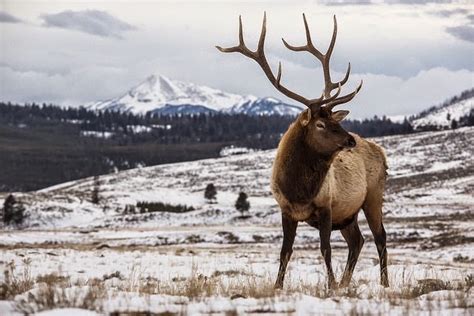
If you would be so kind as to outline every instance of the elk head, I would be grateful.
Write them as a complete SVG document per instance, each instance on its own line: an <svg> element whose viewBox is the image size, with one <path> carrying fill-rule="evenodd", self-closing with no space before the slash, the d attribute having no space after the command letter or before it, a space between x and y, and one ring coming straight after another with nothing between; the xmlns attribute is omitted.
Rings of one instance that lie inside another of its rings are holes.
<svg viewBox="0 0 474 316"><path fill-rule="evenodd" d="M281 76L282 72L281 61L279 64L277 75L274 75L266 58L264 50L264 45L266 33L266 14L264 14L262 28L258 44L257 50L253 51L248 48L245 44L243 36L243 29L241 16L239 16L239 45L227 48L216 46L218 50L225 53L238 52L258 63L273 86L279 91L288 97L305 105L309 108L299 115L298 120L304 131L304 139L305 143L316 151L325 154L333 154L344 148L353 148L356 144L355 139L346 131L341 127L340 123L347 115L350 111L332 111L335 106L341 104L349 102L360 90L362 86L362 81L356 89L352 93L339 97L341 90L341 86L345 84L348 80L351 68L350 62L344 77L340 82L332 82L330 72L329 62L334 47L337 34L337 22L334 15L334 28L332 38L329 46L325 54L322 53L313 45L307 21L303 13L303 17L306 34L307 44L302 46L292 46L282 39L285 46L290 50L299 52L304 51L309 52L321 62L323 70L325 85L322 95L318 98L314 99L308 99L288 89L281 84ZM333 95L332 92L337 89Z"/></svg>

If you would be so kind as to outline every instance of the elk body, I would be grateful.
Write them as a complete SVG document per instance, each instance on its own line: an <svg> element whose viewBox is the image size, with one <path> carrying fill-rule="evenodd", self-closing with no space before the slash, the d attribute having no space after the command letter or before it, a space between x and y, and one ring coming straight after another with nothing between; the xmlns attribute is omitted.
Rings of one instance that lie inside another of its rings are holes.
<svg viewBox="0 0 474 316"><path fill-rule="evenodd" d="M241 18L239 16L239 45L228 48L216 47L223 52L239 52L257 62L275 88L288 97L308 106L291 125L280 141L274 163L271 185L274 196L281 208L282 214L283 242L280 255L280 265L275 287L282 288L286 269L291 256L298 223L305 222L320 230L320 247L328 273L328 287L333 288L336 284L331 262L330 234L332 230L340 230L349 247L349 254L340 285L347 286L352 278L352 274L364 241L363 237L359 229L357 218L359 211L363 209L376 244L380 260L381 284L388 287L386 240L386 235L382 221L382 205L387 165L383 149L374 143L346 131L339 124L347 115L349 111L332 111L336 105L348 102L361 90L362 82L352 93L339 97L341 86L347 82L350 72L350 63L344 79L335 83L331 80L329 65L337 34L337 24L334 16L334 30L328 51L324 54L314 47L306 19L303 13L307 44L303 46L293 46L283 40L284 45L290 50L309 52L322 63L325 85L324 91L320 98L308 99L289 90L281 84L281 62L279 66L277 76L274 75L265 57L264 46L266 31L266 15L264 18L257 50L252 52L244 43Z"/></svg>

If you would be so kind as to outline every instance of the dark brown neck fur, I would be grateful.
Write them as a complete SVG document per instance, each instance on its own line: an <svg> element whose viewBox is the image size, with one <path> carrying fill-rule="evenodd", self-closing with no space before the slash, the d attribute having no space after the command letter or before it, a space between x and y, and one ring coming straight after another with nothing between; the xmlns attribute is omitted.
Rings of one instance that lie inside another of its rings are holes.
<svg viewBox="0 0 474 316"><path fill-rule="evenodd" d="M311 202L318 193L324 180L334 156L324 155L309 147L305 141L305 130L298 121L291 125L281 142L275 167L277 168L276 185L280 191L290 203L298 203L307 204Z"/></svg>

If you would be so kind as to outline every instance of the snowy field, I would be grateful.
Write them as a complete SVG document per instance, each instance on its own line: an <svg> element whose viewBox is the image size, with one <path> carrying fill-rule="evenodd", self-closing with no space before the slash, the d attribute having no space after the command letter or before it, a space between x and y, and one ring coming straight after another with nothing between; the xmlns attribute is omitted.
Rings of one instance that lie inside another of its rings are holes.
<svg viewBox="0 0 474 316"><path fill-rule="evenodd" d="M25 204L28 216L24 229L3 228L0 232L0 268L5 272L0 277L1 288L0 315L40 312L47 315L83 313L116 314L152 313L157 314L332 314L408 314L469 315L474 313L474 196L474 128L463 128L458 130L379 138L374 140L385 148L389 162L389 179L384 210L388 244L390 289L379 286L378 256L363 214L358 217L366 241L350 286L332 291L326 289L326 274L319 248L318 232L305 224L299 228L284 290L272 290L277 269L281 239L280 214L269 188L271 165L276 151L259 151L213 159L143 168L102 176L95 182L99 189L99 204L90 203L95 180L90 178L63 184L36 192L14 195ZM340 232L332 232L333 264L337 277L341 277L348 250ZM136 206L137 202L158 202L193 207L193 211L181 213L140 211ZM250 217L241 217L233 206L240 191L247 192L251 204ZM204 198L204 187L211 182L217 187L217 202L210 205Z"/></svg>

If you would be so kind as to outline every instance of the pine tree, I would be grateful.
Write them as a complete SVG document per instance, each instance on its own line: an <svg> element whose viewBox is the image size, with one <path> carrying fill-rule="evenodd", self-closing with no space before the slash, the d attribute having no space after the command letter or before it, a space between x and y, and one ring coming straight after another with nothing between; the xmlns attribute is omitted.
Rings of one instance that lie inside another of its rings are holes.
<svg viewBox="0 0 474 316"><path fill-rule="evenodd" d="M248 197L246 193L240 191L238 199L236 201L235 206L238 211L241 212L242 216L246 213L247 213L250 208L250 204L247 199Z"/></svg>
<svg viewBox="0 0 474 316"><path fill-rule="evenodd" d="M3 220L6 225L12 224L13 223L17 225L20 225L23 221L25 217L24 211L25 211L24 207L20 202L16 201L16 200L12 194L11 194L5 199L3 209Z"/></svg>
<svg viewBox="0 0 474 316"><path fill-rule="evenodd" d="M93 183L93 187L91 197L91 202L94 204L99 204L100 200L99 193L100 189L100 185L99 176L94 176Z"/></svg>
<svg viewBox="0 0 474 316"><path fill-rule="evenodd" d="M458 121L457 123L456 119L453 119L451 122L451 129L456 129L458 126Z"/></svg>
<svg viewBox="0 0 474 316"><path fill-rule="evenodd" d="M206 186L206 188L204 194L205 199L208 200L208 201L210 204L215 203L216 199L216 196L217 192L215 187L213 183L211 183Z"/></svg>

